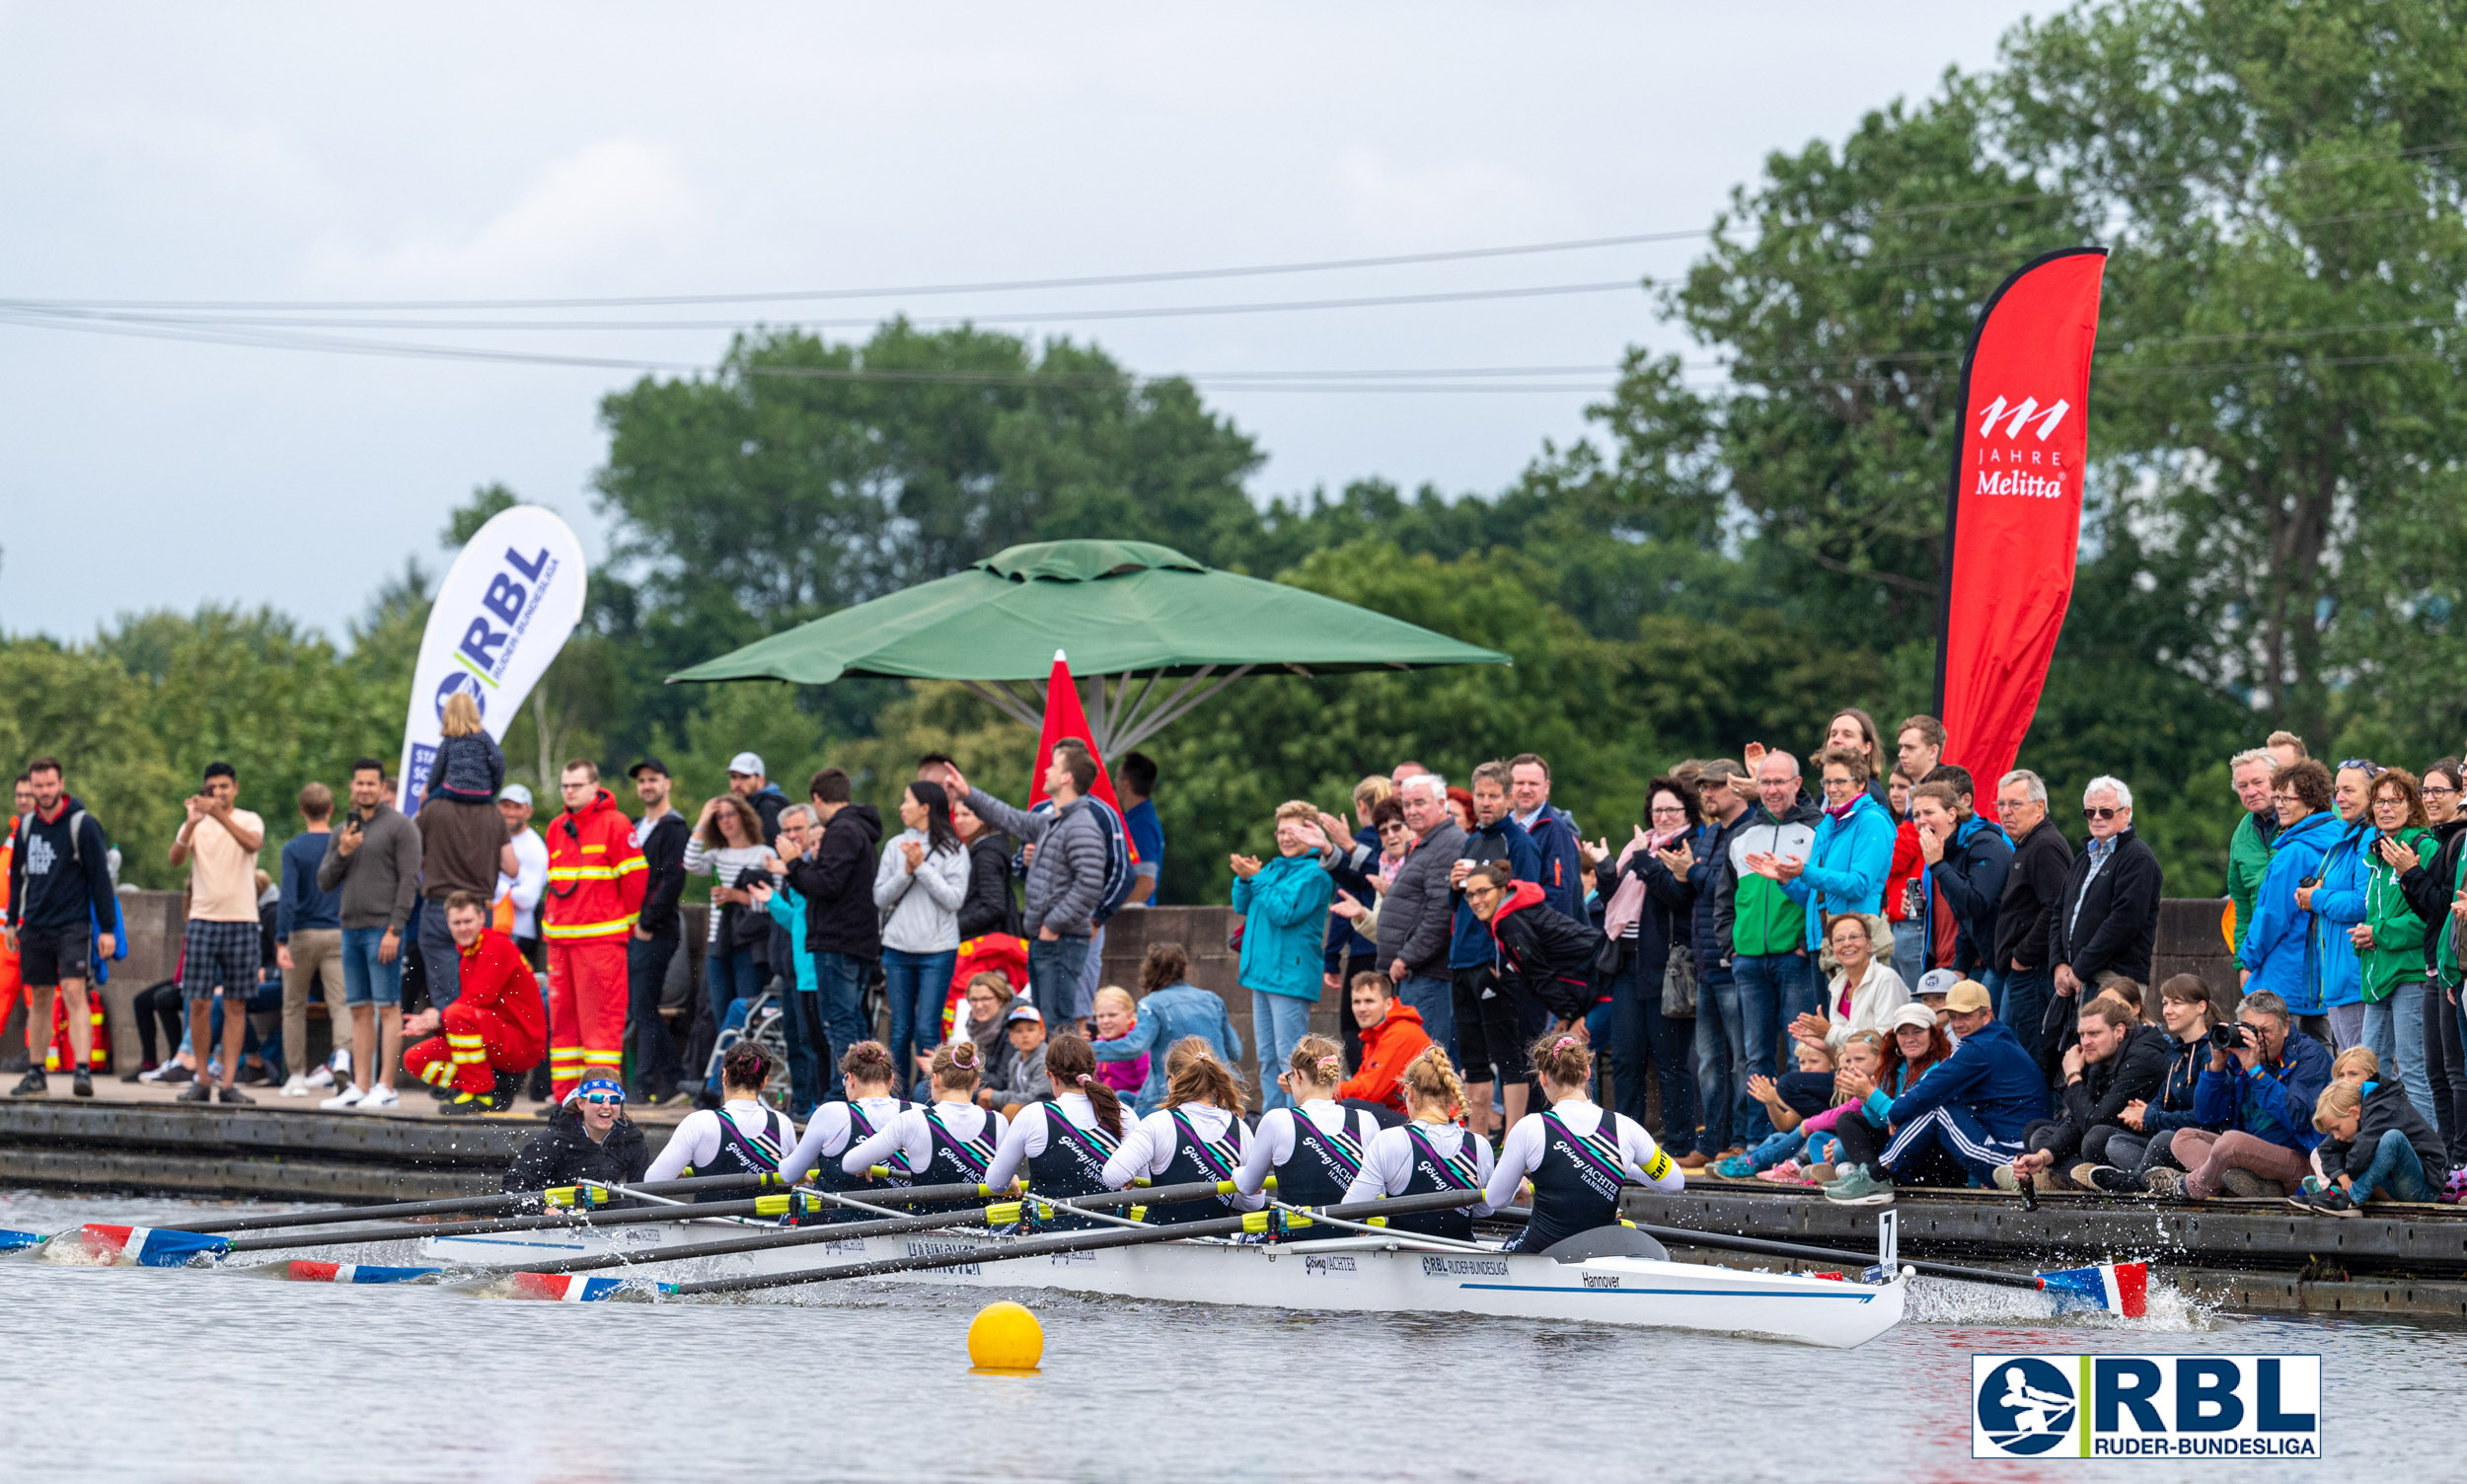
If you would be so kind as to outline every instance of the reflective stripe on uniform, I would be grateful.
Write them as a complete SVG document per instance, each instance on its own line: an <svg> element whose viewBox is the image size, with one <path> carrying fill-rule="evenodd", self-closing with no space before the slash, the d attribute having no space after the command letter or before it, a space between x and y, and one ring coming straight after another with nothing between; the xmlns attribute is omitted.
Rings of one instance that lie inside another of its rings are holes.
<svg viewBox="0 0 2467 1484"><path fill-rule="evenodd" d="M543 925L543 936L550 940L564 940L615 936L630 933L635 926L636 915L629 915L619 919L587 924L561 924L552 923Z"/></svg>

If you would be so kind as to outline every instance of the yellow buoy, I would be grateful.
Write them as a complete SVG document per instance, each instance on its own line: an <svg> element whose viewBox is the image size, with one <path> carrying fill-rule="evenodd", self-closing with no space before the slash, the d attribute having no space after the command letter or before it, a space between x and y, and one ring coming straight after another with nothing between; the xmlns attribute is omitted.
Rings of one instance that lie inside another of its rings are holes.
<svg viewBox="0 0 2467 1484"><path fill-rule="evenodd" d="M1015 1301L1000 1300L983 1307L973 1318L966 1336L971 1363L979 1369L1001 1371L1034 1371L1041 1361L1044 1339L1039 1321L1031 1311Z"/></svg>

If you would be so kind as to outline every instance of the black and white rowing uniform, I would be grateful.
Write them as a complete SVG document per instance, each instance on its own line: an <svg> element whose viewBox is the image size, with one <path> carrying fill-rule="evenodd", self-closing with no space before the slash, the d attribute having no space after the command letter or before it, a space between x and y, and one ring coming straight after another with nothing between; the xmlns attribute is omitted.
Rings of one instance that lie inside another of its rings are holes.
<svg viewBox="0 0 2467 1484"><path fill-rule="evenodd" d="M1086 1095L1071 1091L1050 1102L1034 1102L1022 1108L1004 1135L985 1183L1000 1193L1024 1166L1030 1195L1053 1199L1091 1195L1113 1188L1104 1183L1105 1164L1120 1145L1122 1136L1106 1133ZM1100 1224L1079 1217L1057 1213L1047 1224L1058 1229L1076 1229Z"/></svg>
<svg viewBox="0 0 2467 1484"><path fill-rule="evenodd" d="M731 1099L718 1110L698 1110L682 1120L644 1176L645 1181L665 1181L688 1175L775 1174L795 1142L795 1127L788 1115L752 1099ZM746 1199L752 1192L744 1188L699 1193L698 1203Z"/></svg>
<svg viewBox="0 0 2467 1484"><path fill-rule="evenodd" d="M1366 1149L1363 1169L1343 1196L1346 1203L1366 1202L1388 1197L1455 1191L1483 1192L1491 1177L1492 1153L1487 1141L1472 1137L1457 1124L1415 1120L1403 1126L1381 1130ZM1461 1208L1407 1214L1388 1219L1386 1224L1394 1230L1470 1240L1472 1218L1496 1209L1485 1199Z"/></svg>
<svg viewBox="0 0 2467 1484"><path fill-rule="evenodd" d="M1234 1179L1244 1195L1261 1193L1271 1172L1277 1180L1276 1200L1290 1204L1319 1207L1340 1203L1361 1172L1366 1150L1379 1131L1376 1119L1367 1111L1347 1109L1330 1099L1313 1099L1295 1108L1271 1109L1262 1116Z"/></svg>
<svg viewBox="0 0 2467 1484"><path fill-rule="evenodd" d="M1509 1251L1539 1252L1579 1232L1617 1223L1620 1183L1631 1180L1667 1194L1683 1190L1684 1175L1642 1127L1622 1115L1610 1114L1581 1095L1562 1100L1544 1112L1521 1119L1508 1135L1485 1189L1493 1209L1513 1204L1520 1182L1530 1176L1533 1185L1533 1214L1526 1230L1506 1244Z"/></svg>
<svg viewBox="0 0 2467 1484"><path fill-rule="evenodd" d="M840 1160L852 1147L888 1126L910 1103L904 1099L886 1095L828 1102L817 1107L794 1149L782 1165L782 1174L788 1184L799 1183L809 1172L815 1184L826 1190L845 1190L867 1182L844 1172ZM906 1166L895 1157L885 1184L896 1185L909 1184Z"/></svg>
<svg viewBox="0 0 2467 1484"><path fill-rule="evenodd" d="M985 1183L987 1171L1007 1126L1002 1114L965 1102L936 1102L929 1106L909 1105L894 1116L890 1123L856 1145L841 1158L844 1173L857 1177L875 1164L889 1163L894 1156L904 1159L911 1183L921 1186Z"/></svg>
<svg viewBox="0 0 2467 1484"><path fill-rule="evenodd" d="M1159 1187L1205 1181L1232 1182L1242 1163L1248 1134L1241 1121L1226 1111L1204 1103L1189 1103L1152 1113L1126 1128L1124 1140L1105 1165L1102 1178L1109 1189L1124 1189L1143 1176ZM1264 1195L1234 1192L1195 1201L1175 1202L1146 1208L1145 1220L1156 1224L1171 1224L1223 1217L1236 1211L1252 1211L1264 1208Z"/></svg>

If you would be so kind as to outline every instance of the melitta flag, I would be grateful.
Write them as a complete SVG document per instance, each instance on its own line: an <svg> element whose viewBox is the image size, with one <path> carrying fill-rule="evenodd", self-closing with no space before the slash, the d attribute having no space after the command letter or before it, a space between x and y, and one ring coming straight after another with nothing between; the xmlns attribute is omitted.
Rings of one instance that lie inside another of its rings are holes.
<svg viewBox="0 0 2467 1484"><path fill-rule="evenodd" d="M568 637L583 612L586 570L578 540L555 512L536 506L514 506L489 519L466 545L441 583L430 614L413 678L401 766L401 810L415 814L427 787L441 733L441 712L448 698L459 691L474 697L486 732L501 741L522 704Z"/></svg>
<svg viewBox="0 0 2467 1484"><path fill-rule="evenodd" d="M1031 809L1050 808L1043 779L1057 741L1072 738L1085 745L1098 771L1087 797L1103 806L1108 864L1107 877L1095 920L1100 925L1118 910L1133 889L1138 856L1101 753L1096 747L1063 650L1057 649L1049 675L1046 702L1036 759L1032 767Z"/></svg>
<svg viewBox="0 0 2467 1484"><path fill-rule="evenodd" d="M1990 297L1973 340L1963 377L1963 417L1949 495L1936 699L1949 737L1943 761L1968 768L1985 798L2012 765L2032 721L2074 584L2087 442L2088 385L2106 250L2079 247L2046 255L2018 270Z"/></svg>

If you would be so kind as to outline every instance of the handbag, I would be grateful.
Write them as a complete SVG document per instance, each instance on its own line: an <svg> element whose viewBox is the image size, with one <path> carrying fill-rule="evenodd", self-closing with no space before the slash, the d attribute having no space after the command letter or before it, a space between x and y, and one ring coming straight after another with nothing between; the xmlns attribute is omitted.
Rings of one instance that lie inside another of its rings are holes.
<svg viewBox="0 0 2467 1484"><path fill-rule="evenodd" d="M1674 944L1670 951L1662 989L1662 1012L1665 1018L1692 1018L1697 1014L1698 981L1696 960L1691 945Z"/></svg>

